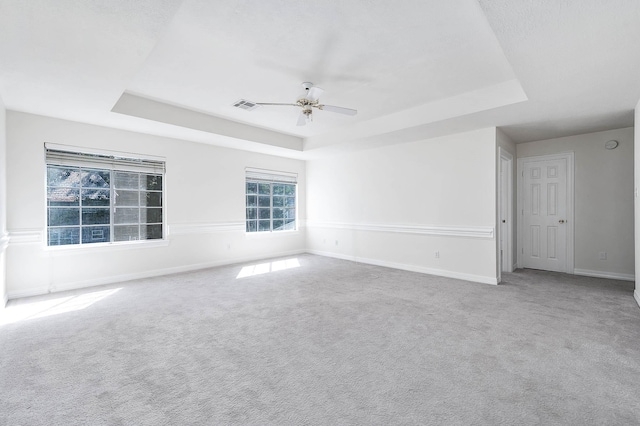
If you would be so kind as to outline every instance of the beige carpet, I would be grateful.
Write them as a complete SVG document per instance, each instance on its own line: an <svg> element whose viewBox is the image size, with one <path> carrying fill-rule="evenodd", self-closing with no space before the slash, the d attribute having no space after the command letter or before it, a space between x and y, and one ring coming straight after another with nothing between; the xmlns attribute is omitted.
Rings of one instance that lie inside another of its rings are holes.
<svg viewBox="0 0 640 426"><path fill-rule="evenodd" d="M507 275L503 286L490 286L302 254L297 260L262 262L257 266L237 265L11 302L0 328L0 425L133 425L238 424L261 425L481 424L640 424L640 310L632 297L632 283L527 270Z"/></svg>

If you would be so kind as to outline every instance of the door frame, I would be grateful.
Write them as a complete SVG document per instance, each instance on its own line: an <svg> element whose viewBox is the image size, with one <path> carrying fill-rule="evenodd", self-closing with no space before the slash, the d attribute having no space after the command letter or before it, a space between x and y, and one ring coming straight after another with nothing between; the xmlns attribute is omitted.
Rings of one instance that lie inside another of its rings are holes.
<svg viewBox="0 0 640 426"><path fill-rule="evenodd" d="M517 195L518 201L517 208L519 220L518 221L517 244L517 267L523 268L523 249L524 245L523 220L523 199L524 195L523 190L523 177L525 164L531 162L558 160L565 160L567 165L567 183L566 191L567 201L566 210L567 214L566 223L566 268L565 273L574 274L574 232L575 228L574 201L574 151L562 153L518 158L517 161L518 172L517 177Z"/></svg>
<svg viewBox="0 0 640 426"><path fill-rule="evenodd" d="M497 217L498 221L497 227L498 231L498 278L501 279L501 272L513 272L513 171L513 155L499 146L499 153L498 200L498 213ZM505 235L506 249L501 246L502 236L501 218L503 207L503 202L506 198L507 216L506 218L507 224ZM503 187L502 173L507 174L506 187ZM503 171L503 162L506 162L506 166ZM503 259L506 264L506 269L503 264ZM502 249L503 256L499 256Z"/></svg>

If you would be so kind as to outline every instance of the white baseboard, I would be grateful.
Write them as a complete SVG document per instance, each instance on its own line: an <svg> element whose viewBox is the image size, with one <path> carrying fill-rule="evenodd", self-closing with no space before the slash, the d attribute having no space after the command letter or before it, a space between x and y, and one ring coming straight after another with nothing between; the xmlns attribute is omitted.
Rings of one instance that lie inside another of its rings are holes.
<svg viewBox="0 0 640 426"><path fill-rule="evenodd" d="M216 267L256 261L273 258L297 255L307 252L304 250L297 250L285 252L273 253L266 256L249 257L232 259L227 260L187 265L128 274L124 274L88 280L79 281L46 287L38 287L26 290L9 292L7 296L8 300L16 299L53 293L117 283L146 278L150 278L178 273L187 272Z"/></svg>
<svg viewBox="0 0 640 426"><path fill-rule="evenodd" d="M640 308L640 294L637 288L635 291L634 289L634 298L637 303L639 306Z"/></svg>
<svg viewBox="0 0 640 426"><path fill-rule="evenodd" d="M439 276L486 284L497 285L498 283L497 278L488 277L477 275L444 270L400 263L384 261L380 260L353 256L337 253L314 250L306 250L307 253L323 256L369 264L379 266L386 267Z"/></svg>
<svg viewBox="0 0 640 426"><path fill-rule="evenodd" d="M574 274L577 275L593 277L601 278L605 278L618 280L629 281L635 281L635 276L631 274L625 274L610 272L595 271L591 270L579 269L574 269Z"/></svg>
<svg viewBox="0 0 640 426"><path fill-rule="evenodd" d="M8 301L15 299L19 299L22 298L42 295L50 293L49 287L45 286L36 287L25 290L16 291L12 291L8 292L7 297Z"/></svg>

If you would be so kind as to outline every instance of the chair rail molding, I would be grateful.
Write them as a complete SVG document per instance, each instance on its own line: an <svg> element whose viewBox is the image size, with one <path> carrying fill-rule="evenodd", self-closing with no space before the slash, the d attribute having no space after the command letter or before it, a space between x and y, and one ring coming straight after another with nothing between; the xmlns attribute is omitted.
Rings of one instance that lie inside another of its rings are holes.
<svg viewBox="0 0 640 426"><path fill-rule="evenodd" d="M3 233L5 234L0 235L0 253L4 252L8 246L9 244L10 238L8 233Z"/></svg>
<svg viewBox="0 0 640 426"><path fill-rule="evenodd" d="M208 234L224 232L245 232L245 221L238 222L229 222L207 223L192 223L172 224L168 225L168 236L198 234Z"/></svg>
<svg viewBox="0 0 640 426"><path fill-rule="evenodd" d="M374 224L334 222L307 221L306 226L309 228L317 228L340 229L359 231L398 233L421 235L444 236L473 238L490 239L494 238L494 226L451 226L429 225Z"/></svg>
<svg viewBox="0 0 640 426"><path fill-rule="evenodd" d="M19 244L40 243L45 240L43 239L44 231L39 228L33 228L27 229L23 229L9 230L8 234L9 244Z"/></svg>

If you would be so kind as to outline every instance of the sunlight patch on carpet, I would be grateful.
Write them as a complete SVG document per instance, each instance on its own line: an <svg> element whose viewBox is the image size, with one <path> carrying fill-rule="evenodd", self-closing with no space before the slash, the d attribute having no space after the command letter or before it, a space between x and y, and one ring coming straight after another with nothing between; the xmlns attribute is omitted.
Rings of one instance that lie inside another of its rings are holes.
<svg viewBox="0 0 640 426"><path fill-rule="evenodd" d="M121 288L112 289L70 296L64 296L56 298L23 303L7 307L0 317L0 326L26 320L46 317L59 314L81 310L101 300L118 292Z"/></svg>
<svg viewBox="0 0 640 426"><path fill-rule="evenodd" d="M300 267L300 264L298 258L291 258L293 259L279 260L277 261L251 265L243 267L237 276L236 279L254 276L274 272Z"/></svg>

